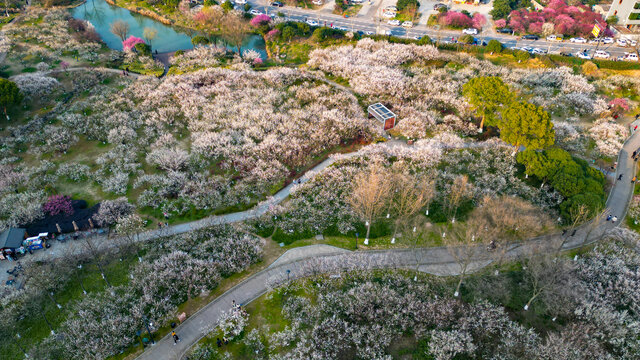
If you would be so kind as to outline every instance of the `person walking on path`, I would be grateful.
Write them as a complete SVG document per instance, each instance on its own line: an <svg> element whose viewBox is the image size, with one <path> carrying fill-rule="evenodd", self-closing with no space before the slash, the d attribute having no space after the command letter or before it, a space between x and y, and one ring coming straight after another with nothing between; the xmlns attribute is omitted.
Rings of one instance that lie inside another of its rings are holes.
<svg viewBox="0 0 640 360"><path fill-rule="evenodd" d="M222 345L222 341L218 338L217 337L216 343L218 348L220 348Z"/></svg>
<svg viewBox="0 0 640 360"><path fill-rule="evenodd" d="M613 224L614 223L615 224L618 219L616 216L613 216L611 220Z"/></svg>
<svg viewBox="0 0 640 360"><path fill-rule="evenodd" d="M620 174L618 178L618 180L622 180L623 174Z"/></svg>
<svg viewBox="0 0 640 360"><path fill-rule="evenodd" d="M171 334L174 340L174 345L176 345L180 340L178 336L175 331L174 332L173 330Z"/></svg>
<svg viewBox="0 0 640 360"><path fill-rule="evenodd" d="M612 215L610 214L609 214L606 219L607 222L611 220L612 219Z"/></svg>
<svg viewBox="0 0 640 360"><path fill-rule="evenodd" d="M631 183L635 183L635 182L637 178L638 177L634 176L631 181Z"/></svg>

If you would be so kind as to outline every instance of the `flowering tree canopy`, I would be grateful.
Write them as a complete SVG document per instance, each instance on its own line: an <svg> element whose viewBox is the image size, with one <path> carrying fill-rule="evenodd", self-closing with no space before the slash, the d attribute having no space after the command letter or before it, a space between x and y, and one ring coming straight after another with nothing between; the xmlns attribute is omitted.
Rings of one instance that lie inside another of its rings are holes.
<svg viewBox="0 0 640 360"><path fill-rule="evenodd" d="M124 52L125 51L130 51L134 48L136 44L143 44L146 42L142 39L131 35L127 39L122 42Z"/></svg>
<svg viewBox="0 0 640 360"><path fill-rule="evenodd" d="M63 213L67 215L70 215L74 213L70 197L63 195L54 195L49 197L47 201L43 206L43 211L51 216Z"/></svg>

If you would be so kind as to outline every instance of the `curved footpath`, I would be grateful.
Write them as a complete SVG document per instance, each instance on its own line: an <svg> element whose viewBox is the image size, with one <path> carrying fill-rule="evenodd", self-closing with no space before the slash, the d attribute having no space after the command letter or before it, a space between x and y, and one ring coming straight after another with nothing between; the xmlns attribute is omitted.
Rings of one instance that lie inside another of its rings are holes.
<svg viewBox="0 0 640 360"><path fill-rule="evenodd" d="M410 268L432 274L444 276L459 274L459 267L444 247L416 249L403 249L351 252L326 246L309 246L284 255L269 267L249 277L208 304L189 318L176 329L181 341L175 345L170 335L164 337L137 358L141 360L181 359L188 350L192 346L214 328L222 311L229 311L234 300L240 304L247 304L276 286L290 279L296 279L316 273L338 273L343 270L377 268ZM622 221L634 189L631 179L636 169L630 154L640 147L640 136L633 134L625 143L619 154L618 161L617 175L623 175L623 179L615 184L610 193L606 205L608 213L615 215ZM560 233L538 237L522 243L512 245L505 256L512 258L528 254L541 244L553 241L565 241L562 250L570 250L598 240L609 230L617 225L603 220L594 226L586 225L579 228L573 237L568 232L564 239ZM218 217L220 222L230 222L244 220L265 212L268 206L263 204L254 211L231 214ZM491 255L483 248L478 248L476 258L471 268L476 270L491 263ZM204 223L211 224L211 219L205 221L175 226L171 233L177 233L200 228ZM292 184L274 196L278 202L289 194ZM334 159L328 159L316 168L324 168L332 163Z"/></svg>

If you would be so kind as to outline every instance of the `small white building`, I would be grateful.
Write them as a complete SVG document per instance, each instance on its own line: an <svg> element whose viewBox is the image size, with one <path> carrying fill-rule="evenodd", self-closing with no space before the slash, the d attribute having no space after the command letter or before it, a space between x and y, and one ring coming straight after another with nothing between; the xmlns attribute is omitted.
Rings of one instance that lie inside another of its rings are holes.
<svg viewBox="0 0 640 360"><path fill-rule="evenodd" d="M397 118L395 114L385 106L380 103L376 103L368 106L368 112L369 118L373 117L380 121L383 125L384 130L388 130L394 127L396 123Z"/></svg>

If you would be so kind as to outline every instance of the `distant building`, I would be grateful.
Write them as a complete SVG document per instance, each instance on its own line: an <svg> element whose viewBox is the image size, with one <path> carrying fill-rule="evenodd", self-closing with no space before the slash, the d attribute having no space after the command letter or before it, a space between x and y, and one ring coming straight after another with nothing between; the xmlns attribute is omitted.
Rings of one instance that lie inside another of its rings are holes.
<svg viewBox="0 0 640 360"><path fill-rule="evenodd" d="M25 238L26 231L22 228L8 228L0 234L0 259L5 259L7 255L15 255L16 249L22 246L22 243Z"/></svg>
<svg viewBox="0 0 640 360"><path fill-rule="evenodd" d="M606 19L613 16L618 16L618 22L617 24L625 27L630 30L638 30L638 25L640 25L640 1L634 0L613 0L610 6L606 15Z"/></svg>
<svg viewBox="0 0 640 360"><path fill-rule="evenodd" d="M396 115L385 106L380 103L376 103L368 106L368 112L369 118L373 117L380 121L383 125L384 130L388 130L394 127L396 123Z"/></svg>

